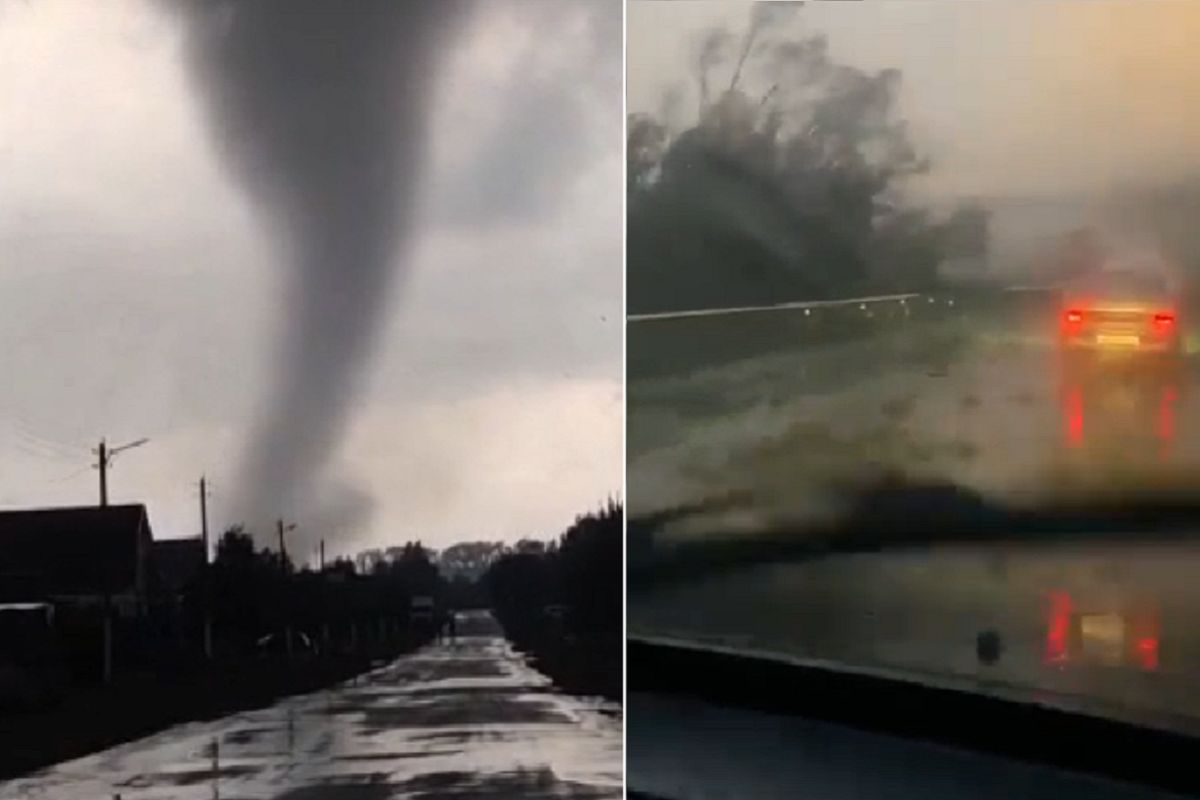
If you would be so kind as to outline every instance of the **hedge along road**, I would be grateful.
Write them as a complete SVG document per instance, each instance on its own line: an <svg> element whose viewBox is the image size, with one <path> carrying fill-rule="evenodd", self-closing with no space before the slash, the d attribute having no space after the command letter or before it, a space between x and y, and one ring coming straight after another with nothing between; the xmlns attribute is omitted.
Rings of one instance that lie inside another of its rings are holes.
<svg viewBox="0 0 1200 800"><path fill-rule="evenodd" d="M431 646L333 689L288 699L267 708L208 722L185 725L0 785L2 800L162 800L262 799L287 800L374 800L397 796L421 798L616 798L621 796L621 711L617 704L562 694L509 647L491 616L481 612L461 622L456 642Z"/></svg>
<svg viewBox="0 0 1200 800"><path fill-rule="evenodd" d="M1137 359L1109 359L1085 369L1068 368L1059 357L1054 336L1057 320L1054 292L983 290L852 301L836 304L806 304L737 313L631 319L628 337L628 488L630 513L635 516L732 493L751 498L749 509L729 518L730 524L751 524L769 514L820 518L839 509L833 486L886 472L914 479L950 480L991 494L1027 497L1043 492L1092 491L1105 485L1156 486L1184 479L1200 461L1200 395L1197 391L1196 331L1186 331L1189 355L1172 370Z"/></svg>

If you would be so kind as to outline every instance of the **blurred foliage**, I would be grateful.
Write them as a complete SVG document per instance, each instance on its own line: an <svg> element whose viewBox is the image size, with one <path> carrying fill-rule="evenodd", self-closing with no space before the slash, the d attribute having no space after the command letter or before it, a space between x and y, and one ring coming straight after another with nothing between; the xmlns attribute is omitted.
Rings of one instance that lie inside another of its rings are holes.
<svg viewBox="0 0 1200 800"><path fill-rule="evenodd" d="M700 102L696 123L677 132L669 121L677 102L665 103L662 115L632 114L628 121L628 300L631 313L816 299L870 291L925 289L936 283L941 259L983 256L987 247L987 212L976 206L965 206L939 222L923 210L907 206L902 195L904 180L929 170L929 162L918 154L896 112L901 73L891 68L872 74L832 61L824 36L796 33L797 3L758 3L752 7L750 23L740 35L725 29L710 30L699 47L693 76ZM728 84L717 85L718 74L731 74Z"/></svg>

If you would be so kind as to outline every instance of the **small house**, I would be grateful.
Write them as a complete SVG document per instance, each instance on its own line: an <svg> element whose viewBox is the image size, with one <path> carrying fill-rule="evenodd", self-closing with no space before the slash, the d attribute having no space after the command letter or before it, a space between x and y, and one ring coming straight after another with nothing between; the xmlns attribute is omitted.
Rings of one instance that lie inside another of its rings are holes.
<svg viewBox="0 0 1200 800"><path fill-rule="evenodd" d="M145 505L130 505L73 507L0 511L0 602L47 601L70 606L108 606L124 617L138 617L147 613L149 594L154 583L152 556L152 533Z"/></svg>

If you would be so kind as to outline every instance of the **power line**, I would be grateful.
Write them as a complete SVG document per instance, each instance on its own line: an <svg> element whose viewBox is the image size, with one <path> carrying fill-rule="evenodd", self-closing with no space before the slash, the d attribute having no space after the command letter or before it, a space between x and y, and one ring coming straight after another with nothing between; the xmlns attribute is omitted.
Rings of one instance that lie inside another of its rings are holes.
<svg viewBox="0 0 1200 800"><path fill-rule="evenodd" d="M58 478L49 479L49 482L56 483L64 482L78 477L90 471L94 467L86 466Z"/></svg>
<svg viewBox="0 0 1200 800"><path fill-rule="evenodd" d="M50 457L65 460L75 460L78 456L79 452L87 448L82 445L70 444L50 439L33 432L28 424L18 419L9 419L8 424L16 438L18 447L22 447L25 452L43 457Z"/></svg>

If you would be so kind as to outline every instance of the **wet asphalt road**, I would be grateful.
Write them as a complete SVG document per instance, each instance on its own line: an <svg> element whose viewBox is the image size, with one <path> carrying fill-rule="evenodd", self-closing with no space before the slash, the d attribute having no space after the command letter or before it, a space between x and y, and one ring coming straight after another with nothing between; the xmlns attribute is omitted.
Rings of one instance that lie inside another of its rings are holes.
<svg viewBox="0 0 1200 800"><path fill-rule="evenodd" d="M457 642L433 645L336 688L282 701L273 706L212 721L184 725L1 785L1 800L215 800L383 800L387 798L611 798L621 797L621 711L616 704L562 694L512 650L489 615L463 620Z"/></svg>
<svg viewBox="0 0 1200 800"><path fill-rule="evenodd" d="M756 513L816 518L831 512L831 486L885 472L901 473L915 480L950 480L996 497L1024 503L1049 493L1098 491L1113 486L1161 486L1169 481L1192 482L1200 470L1200 371L1195 355L1168 370L1119 356L1082 365L1064 364L1047 332L1024 321L963 318L861 340L819 346L809 343L788 350L679 374L630 381L629 391L629 513L637 515L734 491L755 497Z"/></svg>
<svg viewBox="0 0 1200 800"><path fill-rule="evenodd" d="M1019 505L1052 495L1196 484L1200 471L1200 379L1195 354L1168 369L1124 356L1079 363L1063 362L1046 330L1009 320L962 318L865 340L804 346L716 366L630 382L628 495L633 516L734 491L753 498L749 508L711 514L700 527L735 532L779 516L814 520L839 511L835 486L889 470L919 480L951 481ZM1200 667L1200 549L1183 547L1016 549L1012 547L832 558L805 564L777 564L675 585L629 599L628 626L632 634L672 637L891 672L975 690L1013 695L1200 733L1200 704L1193 689ZM995 663L983 663L976 649L980 633L997 633L1003 648ZM697 528L680 525L666 531L664 537L689 537Z"/></svg>

